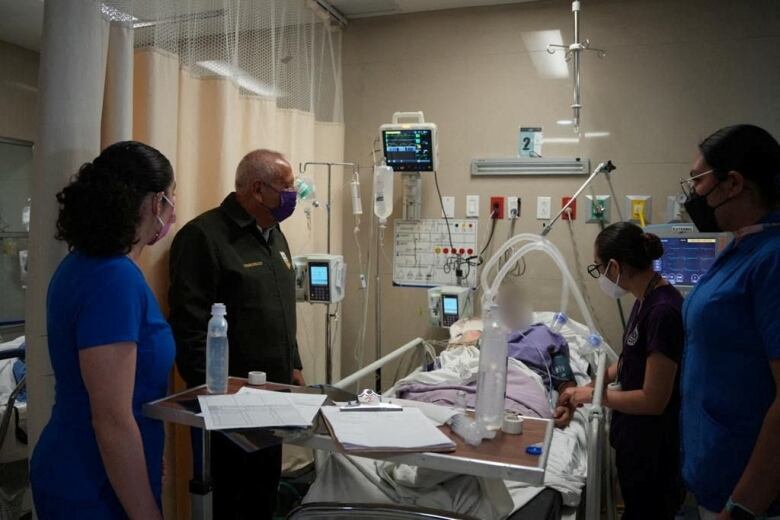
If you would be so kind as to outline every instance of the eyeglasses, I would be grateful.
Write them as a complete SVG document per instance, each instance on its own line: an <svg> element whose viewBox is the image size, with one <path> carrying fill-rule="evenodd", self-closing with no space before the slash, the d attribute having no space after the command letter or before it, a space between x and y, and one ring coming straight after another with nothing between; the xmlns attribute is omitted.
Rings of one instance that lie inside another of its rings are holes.
<svg viewBox="0 0 780 520"><path fill-rule="evenodd" d="M173 208L175 208L175 203L170 199L163 193L162 194L162 199L163 199Z"/></svg>
<svg viewBox="0 0 780 520"><path fill-rule="evenodd" d="M696 181L700 178L715 171L716 170L712 169L702 172L698 172L690 171L690 178L686 179L681 179L680 183L682 191L687 197L691 197L694 193L694 189Z"/></svg>
<svg viewBox="0 0 780 520"><path fill-rule="evenodd" d="M599 268L603 266L605 264L601 264L596 263L592 264L591 264L587 267L587 271L589 275L596 279L600 277L601 275Z"/></svg>
<svg viewBox="0 0 780 520"><path fill-rule="evenodd" d="M285 192L292 192L297 191L295 186L294 185L285 187L286 188L278 189L274 187L274 186L269 183L261 181L261 182L272 190L278 193Z"/></svg>

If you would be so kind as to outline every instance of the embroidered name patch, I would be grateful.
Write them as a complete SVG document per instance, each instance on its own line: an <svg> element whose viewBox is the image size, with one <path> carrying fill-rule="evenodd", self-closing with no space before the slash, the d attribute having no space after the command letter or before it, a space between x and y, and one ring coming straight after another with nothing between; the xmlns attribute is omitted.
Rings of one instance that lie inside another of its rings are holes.
<svg viewBox="0 0 780 520"><path fill-rule="evenodd" d="M256 261L258 262L253 262L244 264L243 267L246 268L258 267L263 265L263 262L261 261Z"/></svg>

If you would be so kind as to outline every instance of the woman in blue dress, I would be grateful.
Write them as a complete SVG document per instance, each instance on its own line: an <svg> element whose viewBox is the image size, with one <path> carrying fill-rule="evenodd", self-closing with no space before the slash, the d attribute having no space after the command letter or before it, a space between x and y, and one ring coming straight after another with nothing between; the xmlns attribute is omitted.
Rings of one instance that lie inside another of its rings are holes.
<svg viewBox="0 0 780 520"><path fill-rule="evenodd" d="M47 296L47 323L49 354L56 382L53 412L34 450L31 461L31 481L36 512L41 520L65 518L96 519L132 518L161 519L161 491L164 432L162 422L142 416L142 404L165 396L174 357L174 341L169 327L137 263L144 247L160 240L175 221L173 172L170 162L159 151L141 143L129 141L108 146L93 162L84 164L69 184L56 196L60 206L56 238L66 242L70 251L53 274Z"/></svg>

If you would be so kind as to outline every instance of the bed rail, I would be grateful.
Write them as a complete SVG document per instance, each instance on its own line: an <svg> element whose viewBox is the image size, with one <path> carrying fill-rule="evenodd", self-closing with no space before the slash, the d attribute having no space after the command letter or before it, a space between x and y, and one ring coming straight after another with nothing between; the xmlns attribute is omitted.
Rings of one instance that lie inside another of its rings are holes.
<svg viewBox="0 0 780 520"><path fill-rule="evenodd" d="M365 377L373 374L375 370L380 369L390 362L399 358L408 352L418 348L424 350L424 340L418 337L379 359L337 382L333 386L343 390L358 382ZM423 356L422 368L425 369L425 357Z"/></svg>

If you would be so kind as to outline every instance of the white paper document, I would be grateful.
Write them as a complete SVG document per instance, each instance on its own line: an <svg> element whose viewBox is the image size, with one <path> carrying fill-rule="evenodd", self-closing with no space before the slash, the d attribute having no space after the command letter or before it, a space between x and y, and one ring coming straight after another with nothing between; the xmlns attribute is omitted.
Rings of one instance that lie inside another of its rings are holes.
<svg viewBox="0 0 780 520"><path fill-rule="evenodd" d="M384 451L401 450L455 448L455 443L444 434L417 408L405 408L399 412L361 412L357 411L343 412L334 406L326 406L321 408L323 414L330 426L335 437L345 449L375 449Z"/></svg>
<svg viewBox="0 0 780 520"><path fill-rule="evenodd" d="M292 394L260 390L255 390L250 392L240 392L235 394L198 396L199 403L203 412L206 430L214 430L244 428L283 427L307 427L311 425L316 411L312 414L311 409L315 407L313 397L300 400L303 405L300 409L291 398ZM318 395L321 404L326 396Z"/></svg>
<svg viewBox="0 0 780 520"><path fill-rule="evenodd" d="M286 393L286 395L302 416L310 424L313 422L322 405L325 401L327 396L323 394L291 393ZM242 387L236 394L266 393L269 391L248 387Z"/></svg>

